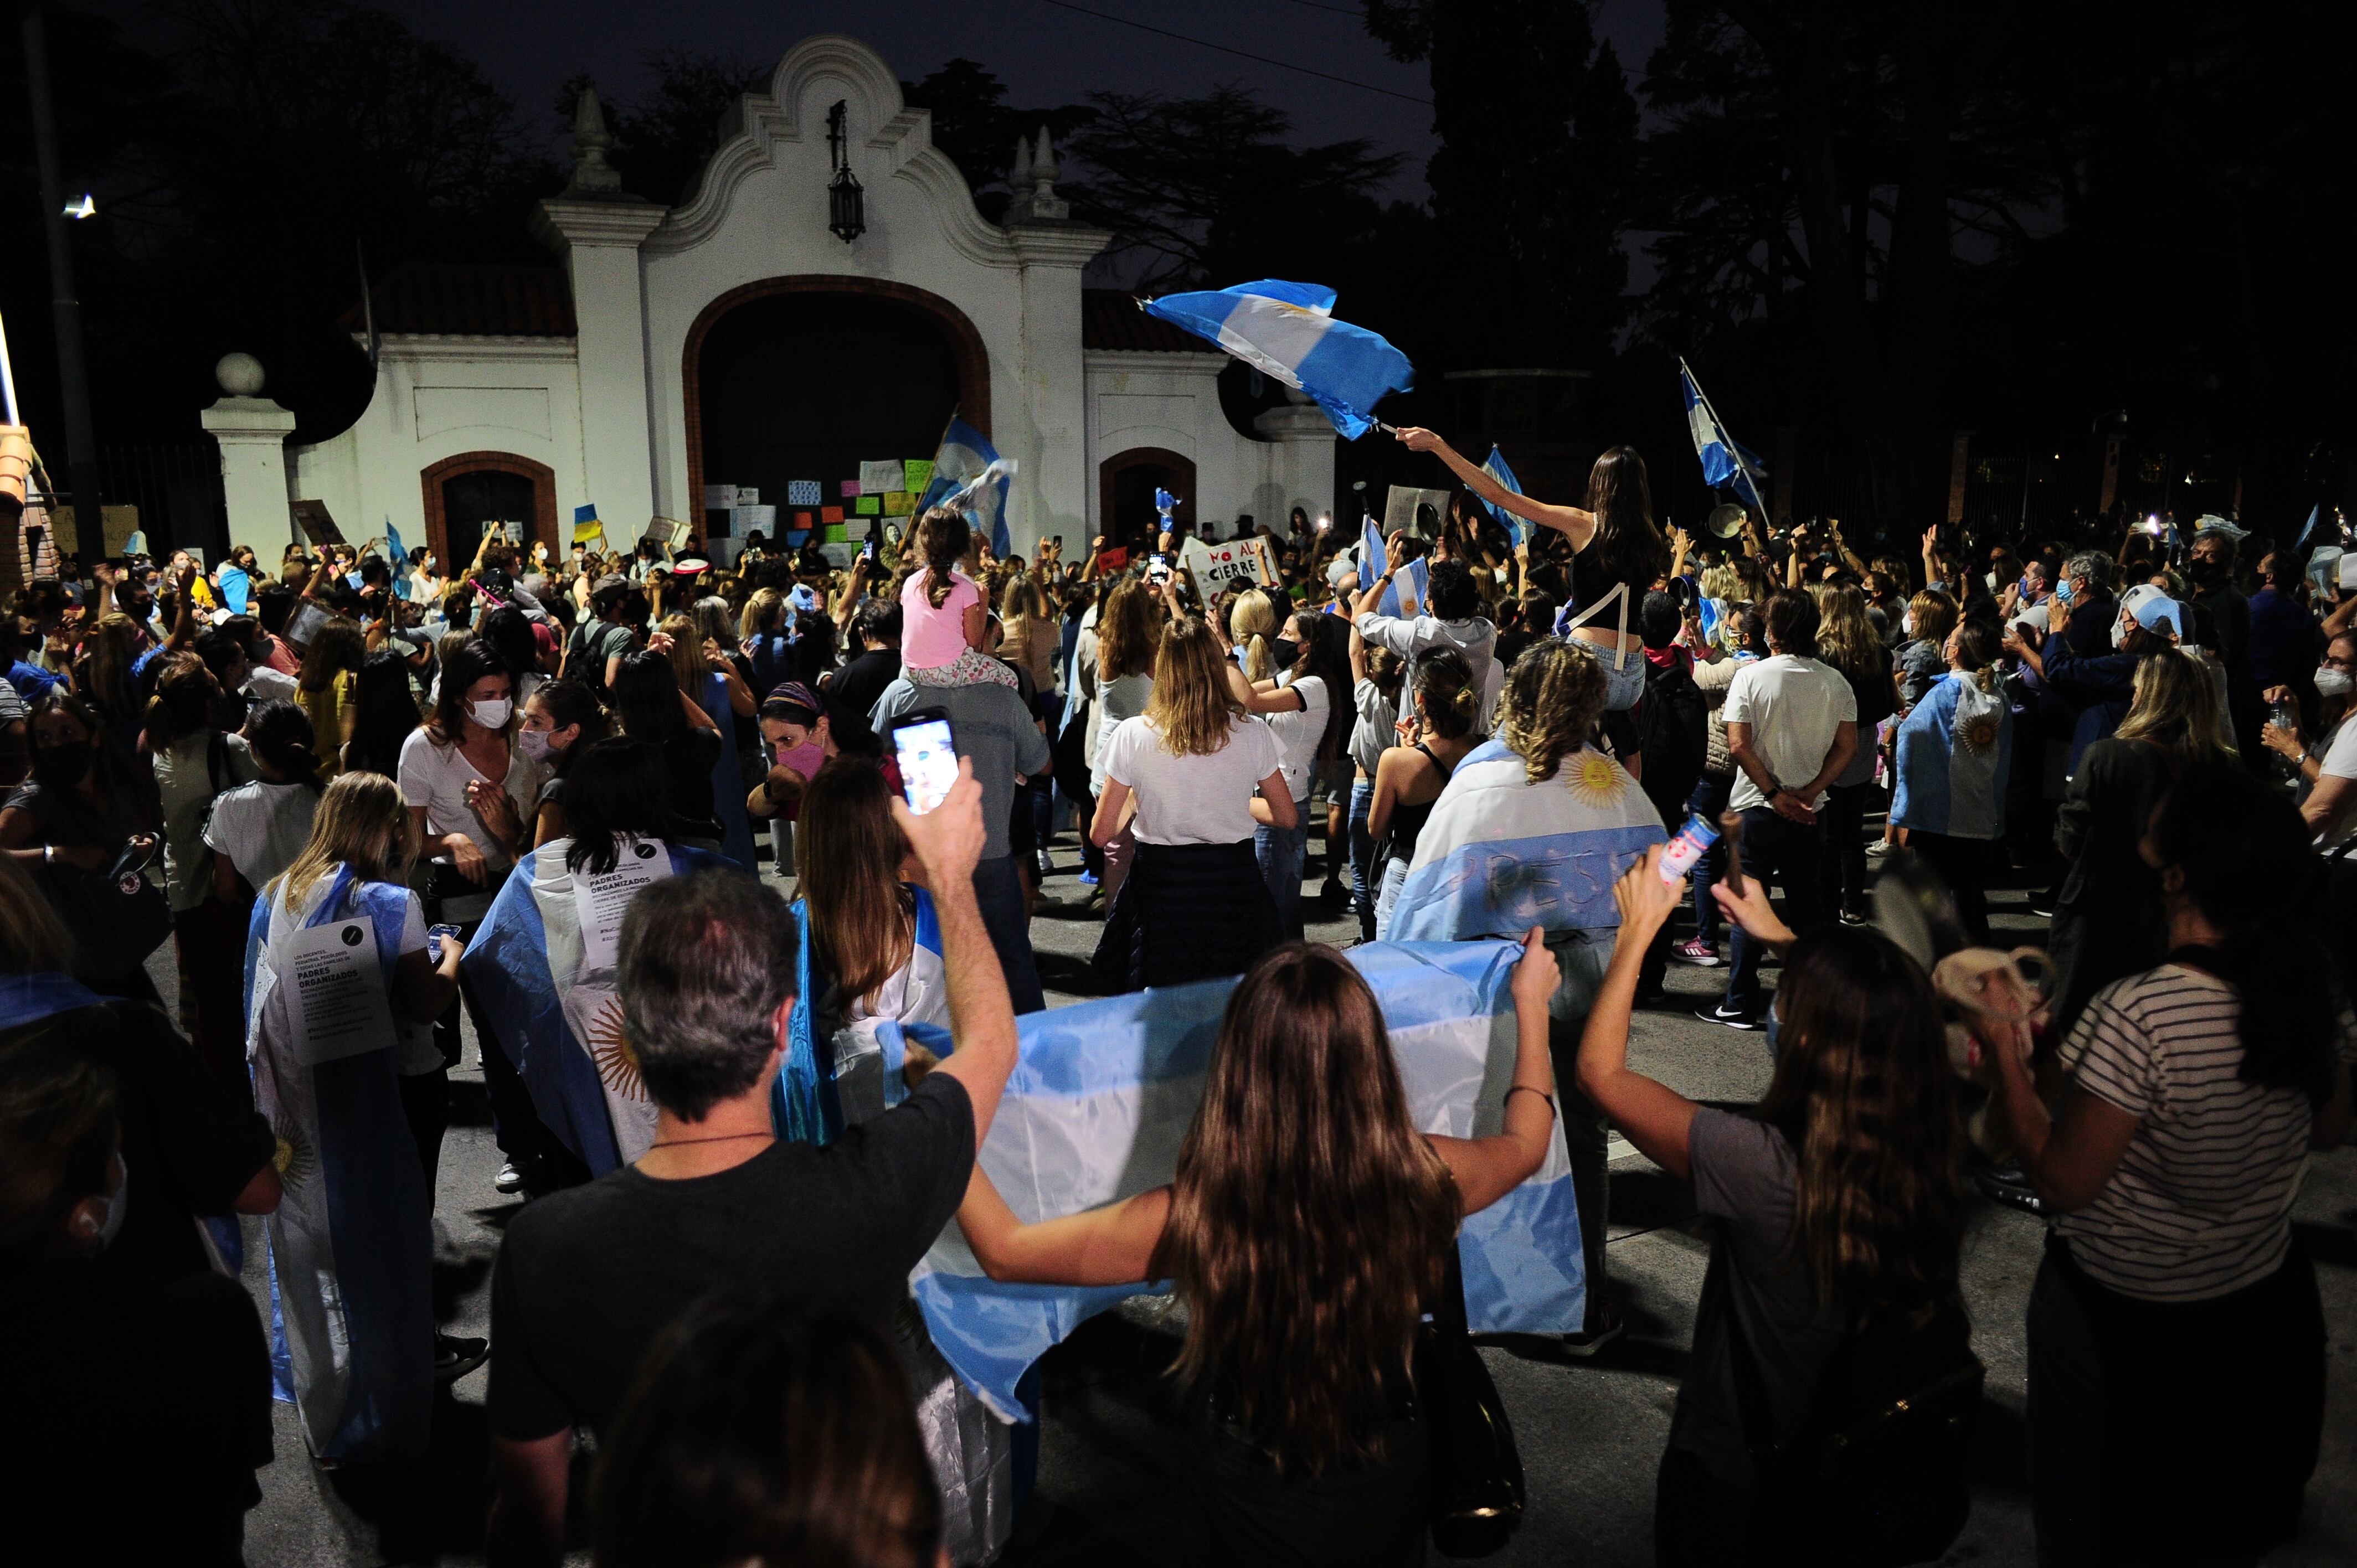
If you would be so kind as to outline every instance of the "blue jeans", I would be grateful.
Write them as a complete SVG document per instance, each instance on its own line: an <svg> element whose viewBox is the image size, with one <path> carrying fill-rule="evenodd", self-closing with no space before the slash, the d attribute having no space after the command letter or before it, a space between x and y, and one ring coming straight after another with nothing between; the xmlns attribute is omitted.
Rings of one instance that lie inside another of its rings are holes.
<svg viewBox="0 0 2357 1568"><path fill-rule="evenodd" d="M1373 786L1372 780L1354 780L1348 807L1348 841L1352 878L1353 909L1361 926L1362 937L1372 940L1372 932L1374 889L1371 884L1374 843L1368 824Z"/></svg>
<svg viewBox="0 0 2357 1568"><path fill-rule="evenodd" d="M1720 878L1726 860L1724 839L1714 840L1696 863L1692 874L1691 888L1696 936L1706 941L1716 941L1722 916L1710 889ZM1687 811L1702 816L1715 830L1727 809L1734 778L1714 778L1706 774L1699 778L1687 801ZM1673 836L1683 823L1667 823Z"/></svg>
<svg viewBox="0 0 2357 1568"><path fill-rule="evenodd" d="M1300 940L1305 932L1301 912L1301 889L1306 862L1308 802L1296 801L1297 822L1292 829L1281 829L1265 825L1255 826L1254 854L1278 914L1281 935L1286 940Z"/></svg>
<svg viewBox="0 0 2357 1568"><path fill-rule="evenodd" d="M972 878L982 918L1004 971L1014 1011L1018 1014L1044 1010L1046 1004L1028 933L1029 918L1025 889L1011 855L979 860Z"/></svg>
<svg viewBox="0 0 2357 1568"><path fill-rule="evenodd" d="M1749 808L1742 814L1741 846L1745 873L1767 886L1781 886L1785 922L1798 935L1805 935L1819 924L1822 913L1820 897L1823 828L1789 821L1767 806ZM1759 984L1759 972L1766 949L1738 927L1732 937L1732 964L1721 1010L1757 1018L1765 1009Z"/></svg>

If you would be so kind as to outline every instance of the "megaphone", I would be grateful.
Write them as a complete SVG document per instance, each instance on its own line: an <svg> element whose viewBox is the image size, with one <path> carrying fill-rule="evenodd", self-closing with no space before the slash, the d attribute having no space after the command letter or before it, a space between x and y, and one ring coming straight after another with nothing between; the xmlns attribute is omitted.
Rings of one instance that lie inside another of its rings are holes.
<svg viewBox="0 0 2357 1568"><path fill-rule="evenodd" d="M1729 503L1723 503L1711 510L1706 521L1706 526L1709 532L1721 539L1731 539L1740 532L1747 513L1743 507Z"/></svg>

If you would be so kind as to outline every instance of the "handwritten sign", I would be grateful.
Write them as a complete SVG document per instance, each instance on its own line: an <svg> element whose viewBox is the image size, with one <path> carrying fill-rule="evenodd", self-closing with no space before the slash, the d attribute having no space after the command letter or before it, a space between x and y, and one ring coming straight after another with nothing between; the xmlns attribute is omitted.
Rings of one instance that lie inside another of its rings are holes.
<svg viewBox="0 0 2357 1568"><path fill-rule="evenodd" d="M903 464L899 460L861 461L859 484L862 495L880 495L903 489Z"/></svg>
<svg viewBox="0 0 2357 1568"><path fill-rule="evenodd" d="M931 459L903 461L904 489L912 494L920 496L931 484L933 478L935 466Z"/></svg>
<svg viewBox="0 0 2357 1568"><path fill-rule="evenodd" d="M1224 589L1258 585L1274 585L1277 579L1264 540L1257 537L1212 544L1190 537L1181 553L1182 563L1192 575L1200 591L1207 595Z"/></svg>

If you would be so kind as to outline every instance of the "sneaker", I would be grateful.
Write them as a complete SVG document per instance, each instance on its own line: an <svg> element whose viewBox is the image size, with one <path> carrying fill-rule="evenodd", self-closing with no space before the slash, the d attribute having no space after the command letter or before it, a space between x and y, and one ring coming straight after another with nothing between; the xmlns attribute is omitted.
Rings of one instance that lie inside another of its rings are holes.
<svg viewBox="0 0 2357 1568"><path fill-rule="evenodd" d="M1841 923L1852 926L1862 926L1868 923L1868 918L1866 913L1854 908L1845 908L1840 911L1839 918Z"/></svg>
<svg viewBox="0 0 2357 1568"><path fill-rule="evenodd" d="M495 1190L503 1195L514 1195L524 1191L530 1181L530 1172L522 1165L511 1159L502 1164L494 1182Z"/></svg>
<svg viewBox="0 0 2357 1568"><path fill-rule="evenodd" d="M1051 856L1048 849L1042 848L1036 851L1036 865L1039 875L1043 878L1054 874L1055 866Z"/></svg>
<svg viewBox="0 0 2357 1568"><path fill-rule="evenodd" d="M2017 1162L2009 1161L2000 1165L1980 1165L1971 1173L1975 1186L1986 1197L1996 1203L2033 1216L2044 1217L2046 1210L2044 1205Z"/></svg>
<svg viewBox="0 0 2357 1568"><path fill-rule="evenodd" d="M1599 1297L1590 1316L1590 1326L1578 1332L1562 1336L1562 1347L1566 1355L1582 1359L1590 1359L1625 1331L1625 1320L1618 1305L1608 1298Z"/></svg>
<svg viewBox="0 0 2357 1568"><path fill-rule="evenodd" d="M1698 936L1671 947L1670 956L1685 963L1704 967L1716 967L1722 961L1713 943Z"/></svg>
<svg viewBox="0 0 2357 1568"><path fill-rule="evenodd" d="M2059 900L2049 893L2042 892L2031 895L2027 901L2028 911L2038 918L2050 919L2056 916Z"/></svg>
<svg viewBox="0 0 2357 1568"><path fill-rule="evenodd" d="M1084 886L1095 888L1100 883L1099 875L1083 867L1080 874L1078 880Z"/></svg>
<svg viewBox="0 0 2357 1568"><path fill-rule="evenodd" d="M1718 1024L1739 1031L1756 1032L1763 1028L1760 1019L1739 1012L1727 1010L1723 1004L1711 1004L1696 1009L1695 1016L1703 1021Z"/></svg>
<svg viewBox="0 0 2357 1568"><path fill-rule="evenodd" d="M1870 857L1879 857L1888 854L1893 846L1888 840L1878 840L1869 843L1865 853Z"/></svg>
<svg viewBox="0 0 2357 1568"><path fill-rule="evenodd" d="M449 1384L479 1368L488 1359L488 1342L485 1338L452 1337L436 1332L436 1338L435 1379L437 1383Z"/></svg>

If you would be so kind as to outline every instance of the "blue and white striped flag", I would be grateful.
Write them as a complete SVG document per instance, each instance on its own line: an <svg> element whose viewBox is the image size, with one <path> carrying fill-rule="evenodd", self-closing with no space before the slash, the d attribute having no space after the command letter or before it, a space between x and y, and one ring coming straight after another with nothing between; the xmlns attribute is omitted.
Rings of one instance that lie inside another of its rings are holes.
<svg viewBox="0 0 2357 1568"><path fill-rule="evenodd" d="M1389 618L1412 619L1425 611L1429 568L1426 560L1416 556L1406 563L1386 587L1373 612ZM1363 592L1387 569L1387 547L1372 517L1364 520L1358 555L1358 583Z"/></svg>
<svg viewBox="0 0 2357 1568"><path fill-rule="evenodd" d="M1415 854L1394 911L1388 935L1398 940L1432 941L1503 935L1539 926L1550 933L1617 931L1620 920L1612 886L1648 848L1667 839L1658 812L1630 775L1602 753L1586 747L1564 757L1554 779L1531 785L1521 755L1494 738L1472 750L1456 768L1418 837Z"/></svg>
<svg viewBox="0 0 2357 1568"><path fill-rule="evenodd" d="M1172 1180L1178 1147L1192 1119L1232 979L1116 997L1020 1017L1020 1057L978 1159L1020 1219L1028 1223L1109 1203ZM1469 1138L1499 1132L1503 1112L1493 1086L1509 1079L1516 1046L1510 978L1520 951L1513 943L1363 944L1346 954L1367 979L1383 1008L1415 1123L1428 1132ZM934 1344L966 1383L1005 1417L1027 1420L1016 1387L1034 1361L1091 1316L1155 1286L1068 1287L990 1282L952 1224L913 1273L912 1287ZM1587 1304L1578 1218L1566 1151L1558 1128L1538 1172L1497 1204L1466 1219L1458 1237L1469 1326L1477 1332L1566 1333L1581 1326ZM943 1053L948 1041L937 1030L879 1027L887 1086L897 1090L904 1038L913 1037Z"/></svg>
<svg viewBox="0 0 2357 1568"><path fill-rule="evenodd" d="M1726 429L1700 389L1689 367L1680 359L1681 388L1694 445L1702 462L1706 483L1715 488L1733 488L1765 517L1767 510L1755 481L1767 473L1760 458L1736 441Z"/></svg>
<svg viewBox="0 0 2357 1568"><path fill-rule="evenodd" d="M1952 672L1911 709L1897 731L1897 778L1889 821L1898 825L1927 832L1978 840L1991 840L2002 836L2013 739L2012 715L2003 690L1985 693L1973 676Z"/></svg>
<svg viewBox="0 0 2357 1568"><path fill-rule="evenodd" d="M1141 303L1146 312L1203 338L1276 380L1308 393L1325 412L1340 435L1353 441L1376 426L1371 410L1383 395L1413 387L1413 368L1404 354L1377 334L1332 317L1335 291L1315 285L1263 279L1221 290L1173 294Z"/></svg>
<svg viewBox="0 0 2357 1568"><path fill-rule="evenodd" d="M1503 456L1501 449L1493 443L1492 450L1481 467L1504 489L1517 494L1523 493L1519 481ZM1482 499L1481 503L1498 523L1506 528L1514 543L1521 544L1527 541L1531 525L1501 507Z"/></svg>
<svg viewBox="0 0 2357 1568"><path fill-rule="evenodd" d="M1384 541L1373 518L1369 516L1363 519L1358 554L1358 580L1360 590L1363 593L1387 567L1387 553Z"/></svg>
<svg viewBox="0 0 2357 1568"><path fill-rule="evenodd" d="M932 507L944 504L983 478L991 466L1004 461L987 437L954 414L946 427L937 451L932 478L916 503L914 517L920 518ZM970 498L970 513L976 526L987 532L994 553L1003 560L1012 553L1010 532L1005 515L1012 472L1010 464L995 481L982 484Z"/></svg>

